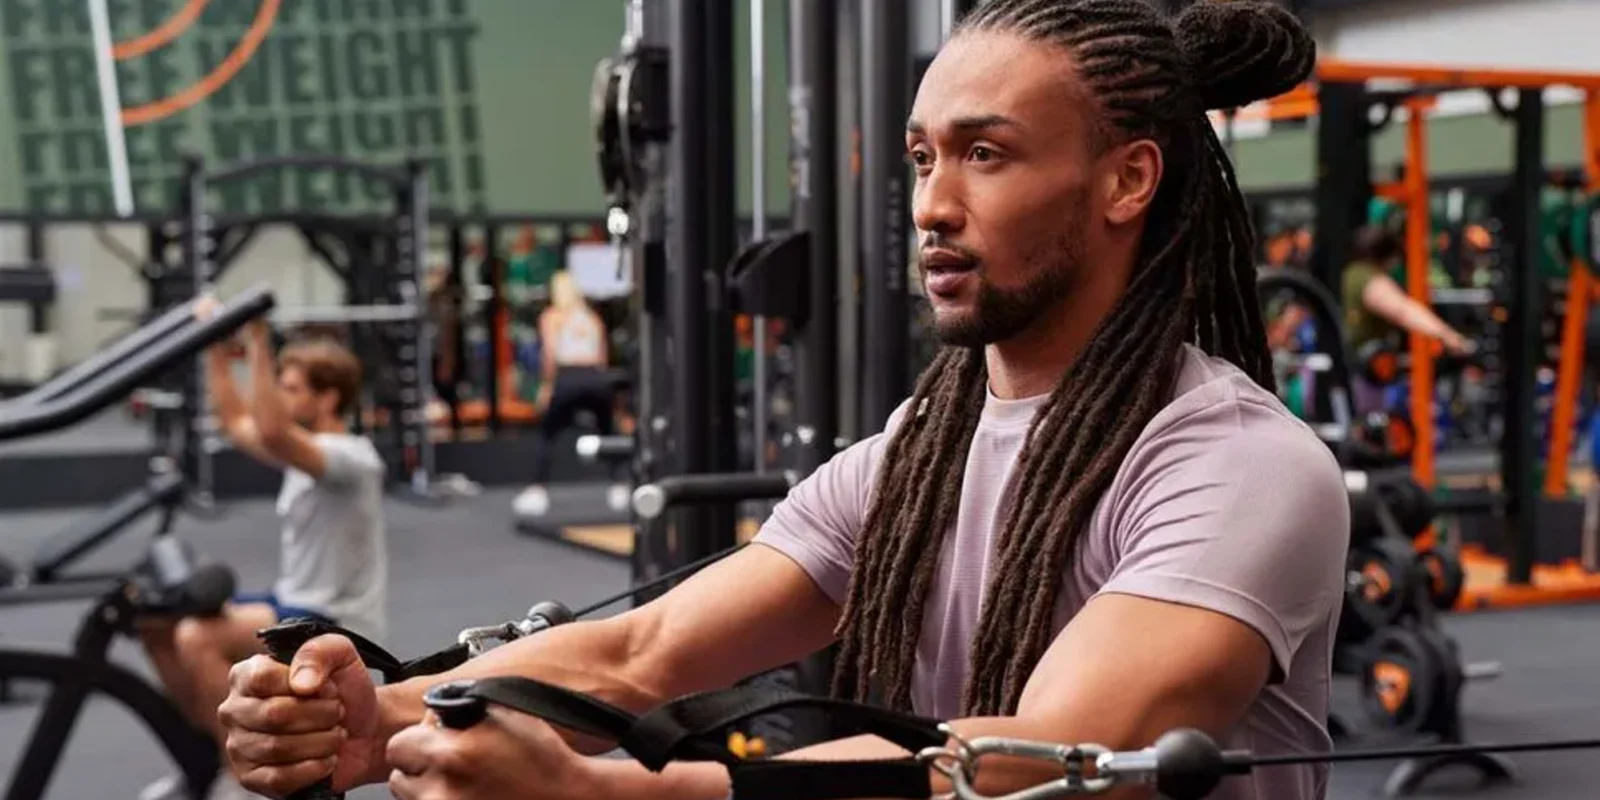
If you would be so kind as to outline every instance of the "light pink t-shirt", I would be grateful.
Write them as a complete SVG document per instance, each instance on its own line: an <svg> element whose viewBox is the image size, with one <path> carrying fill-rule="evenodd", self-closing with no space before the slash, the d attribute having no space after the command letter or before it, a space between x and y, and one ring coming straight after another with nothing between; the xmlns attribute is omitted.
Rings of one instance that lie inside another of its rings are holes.
<svg viewBox="0 0 1600 800"><path fill-rule="evenodd" d="M1343 590L1349 518L1343 475L1330 450L1275 397L1227 362L1187 346L1174 398L1142 431L1096 509L1057 598L1056 632L1096 593L1120 593L1212 609L1248 624L1270 643L1275 677L1222 745L1264 754L1326 751L1332 646ZM970 645L1013 486L1014 466L1034 416L1046 397L1006 401L989 395L967 458L957 521L944 542L936 577L926 604L911 693L916 714L942 719L956 718L968 669ZM847 592L856 538L866 514L878 463L906 408L904 404L891 418L886 430L843 451L803 482L776 509L755 540L786 554L799 564L832 599L842 604ZM1319 800L1326 795L1326 767L1275 767L1225 779L1213 796L1227 800Z"/></svg>

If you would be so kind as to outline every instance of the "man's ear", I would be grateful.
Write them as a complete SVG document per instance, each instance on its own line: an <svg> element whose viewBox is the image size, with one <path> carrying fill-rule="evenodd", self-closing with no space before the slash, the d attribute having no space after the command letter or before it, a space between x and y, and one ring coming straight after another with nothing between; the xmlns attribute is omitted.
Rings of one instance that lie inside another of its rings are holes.
<svg viewBox="0 0 1600 800"><path fill-rule="evenodd" d="M1163 174L1164 164L1161 150L1154 141L1141 139L1116 148L1107 154L1105 185L1107 192L1105 205L1107 222L1113 225L1124 225L1140 217L1153 202Z"/></svg>

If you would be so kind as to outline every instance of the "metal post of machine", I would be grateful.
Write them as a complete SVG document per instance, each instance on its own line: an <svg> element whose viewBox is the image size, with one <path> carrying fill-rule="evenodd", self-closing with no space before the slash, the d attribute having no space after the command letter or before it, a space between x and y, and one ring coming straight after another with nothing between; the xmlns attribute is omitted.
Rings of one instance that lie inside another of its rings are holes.
<svg viewBox="0 0 1600 800"><path fill-rule="evenodd" d="M1373 189L1371 181L1371 143L1372 125L1368 117L1369 96L1365 82L1350 83L1324 82L1317 89L1321 111L1317 119L1316 153L1318 178L1314 188L1316 236L1310 266L1311 274L1330 291L1338 291L1344 266L1350 261L1352 236L1365 221ZM1328 418L1335 413L1330 381L1316 381L1312 407L1319 418Z"/></svg>
<svg viewBox="0 0 1600 800"><path fill-rule="evenodd" d="M1514 168L1507 226L1507 240L1515 249L1509 284L1508 319L1502 345L1506 358L1503 401L1504 427L1500 452L1507 530L1507 584L1529 584L1536 559L1539 527L1540 484L1537 467L1539 457L1533 408L1542 341L1541 324L1542 292L1540 223L1542 190L1545 182L1544 153L1544 105L1541 88L1520 88L1514 119Z"/></svg>
<svg viewBox="0 0 1600 800"><path fill-rule="evenodd" d="M218 434L216 421L209 404L206 376L206 358L197 358L180 391L184 413L189 424L185 426L180 470L194 484L190 496L196 506L206 510L213 506L215 477L212 453ZM184 159L182 207L185 218L182 247L183 260L193 284L193 297L198 298L210 292L214 275L212 220L206 209L207 181L203 163L197 156Z"/></svg>
<svg viewBox="0 0 1600 800"><path fill-rule="evenodd" d="M509 335L505 299L505 271L500 257L499 224L487 224L483 232L481 260L479 269L480 279L488 284L489 292L483 313L487 336L487 361L484 390L487 412L487 423L491 436L498 436L502 427L500 400L502 372L502 351L508 349L506 340Z"/></svg>
<svg viewBox="0 0 1600 800"><path fill-rule="evenodd" d="M792 209L795 229L809 232L810 254L808 273L809 318L802 329L795 350L797 376L793 466L801 475L808 474L832 457L839 430L838 384L838 285L837 264L839 249L837 105L837 72L833 53L838 21L838 0L790 0L790 91Z"/></svg>
<svg viewBox="0 0 1600 800"><path fill-rule="evenodd" d="M719 433L731 429L731 419L719 419L725 387L717 385L718 372L725 378L731 365L710 363L723 348L714 346L713 315L727 313L719 297L722 279L710 275L731 259L733 195L731 78L726 65L731 62L731 42L713 42L713 32L727 32L731 41L732 0L672 0L670 14L669 101L673 135L668 150L666 266L672 378L668 423L677 474L703 473L718 470L721 452L733 443L715 441ZM688 509L673 515L673 564L660 565L663 569L707 556L734 544L731 508ZM719 120L711 117L715 111L725 112Z"/></svg>
<svg viewBox="0 0 1600 800"><path fill-rule="evenodd" d="M736 332L731 295L726 286L726 269L739 247L737 188L738 174L735 78L727 65L735 63L735 0L713 0L707 8L702 65L704 80L700 83L705 105L705 180L703 196L706 207L705 261L692 263L694 270L681 273L692 280L697 277L705 302L705 314L698 321L705 331L706 422L709 439L705 442L708 472L727 473L738 470L738 422L736 414ZM708 535L713 541L712 553L735 545L738 509L730 503L708 508ZM691 555L696 558L711 555L711 551Z"/></svg>
<svg viewBox="0 0 1600 800"><path fill-rule="evenodd" d="M751 150L751 241L759 241L767 235L766 182L766 139L765 0L749 0ZM768 324L765 315L755 315L752 320L752 373L751 409L753 462L756 473L764 473L768 467L767 450L770 405L769 388Z"/></svg>
<svg viewBox="0 0 1600 800"><path fill-rule="evenodd" d="M867 354L862 365L862 415L859 427L864 431L879 431L910 390L909 303L907 280L909 269L909 190L904 159L904 127L910 104L909 8L907 0L863 0L859 5L861 33L861 201L864 304L861 337Z"/></svg>
<svg viewBox="0 0 1600 800"><path fill-rule="evenodd" d="M1364 223L1371 194L1370 122L1368 118L1368 93L1364 83L1324 82L1318 88L1317 181L1314 193L1316 212L1316 235L1311 262L1312 274L1325 286L1336 291L1340 284L1343 266L1350 261L1351 235Z"/></svg>
<svg viewBox="0 0 1600 800"><path fill-rule="evenodd" d="M405 165L406 181L396 196L398 211L394 220L396 253L393 280L397 286L399 302L415 308L415 318L384 331L384 338L404 337L402 341L390 341L388 350L399 355L399 380L400 419L391 423L400 426L410 488L419 496L432 496L436 461L427 412L434 396L433 379L434 337L429 313L424 277L428 246L428 210L429 194L427 161L412 158Z"/></svg>
<svg viewBox="0 0 1600 800"><path fill-rule="evenodd" d="M947 41L954 31L955 26L977 5L978 0L940 0L940 19L941 41Z"/></svg>
<svg viewBox="0 0 1600 800"><path fill-rule="evenodd" d="M834 134L843 153L835 168L839 190L837 287L839 332L837 391L839 396L841 441L857 440L873 433L860 425L862 402L861 374L865 355L860 349L862 314L861 282L862 266L859 153L860 149L860 3L839 1L836 5L837 25L835 52L837 101L835 105L838 119Z"/></svg>

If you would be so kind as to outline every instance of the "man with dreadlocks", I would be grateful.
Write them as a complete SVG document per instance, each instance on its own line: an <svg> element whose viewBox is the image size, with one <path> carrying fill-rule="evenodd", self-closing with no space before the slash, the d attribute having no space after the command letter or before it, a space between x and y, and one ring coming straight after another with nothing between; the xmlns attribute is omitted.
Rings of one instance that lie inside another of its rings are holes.
<svg viewBox="0 0 1600 800"><path fill-rule="evenodd" d="M420 696L440 680L518 674L569 687L638 713L688 693L720 688L837 643L837 693L949 721L957 733L1141 748L1172 727L1198 726L1229 745L1276 753L1325 750L1330 663L1349 530L1345 491L1334 457L1275 397L1254 283L1250 224L1226 156L1204 112L1277 95L1308 77L1315 47L1293 16L1265 0L1203 1L1169 21L1141 0L990 0L969 15L926 73L906 128L923 278L944 348L883 432L845 450L794 490L751 546L681 584L660 599L611 619L565 625L496 649L445 675L374 689L346 639L325 636L304 646L288 669L261 657L235 667L232 693L221 709L233 767L247 787L280 793L331 773L338 788L387 779L396 798L725 798L728 774L717 764L675 764L657 775L630 761L590 758L611 745L496 708L489 723L460 732L427 723ZM1217 797L1304 800L1325 796L1325 768L1296 765L1228 779ZM980 769L978 790L994 796L1060 777L1041 765L1003 758ZM894 757L896 746L868 736L831 742L787 756L830 760Z"/></svg>

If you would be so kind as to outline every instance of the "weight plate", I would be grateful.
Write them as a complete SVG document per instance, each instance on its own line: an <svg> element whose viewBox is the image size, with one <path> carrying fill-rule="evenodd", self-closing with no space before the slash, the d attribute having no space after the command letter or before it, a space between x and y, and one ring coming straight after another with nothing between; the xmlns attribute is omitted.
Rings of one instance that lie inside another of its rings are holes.
<svg viewBox="0 0 1600 800"><path fill-rule="evenodd" d="M1414 591L1413 581L1416 573L1416 556L1407 541L1390 536L1379 536L1352 551L1350 567L1352 575L1347 587L1345 613L1352 613L1374 631L1400 620Z"/></svg>
<svg viewBox="0 0 1600 800"><path fill-rule="evenodd" d="M1407 416L1399 413L1390 413L1385 428L1385 443L1388 454L1397 459L1403 459L1410 458L1415 447L1415 429Z"/></svg>
<svg viewBox="0 0 1600 800"><path fill-rule="evenodd" d="M1399 529L1398 534L1414 539L1425 531L1433 523L1434 509L1430 493L1407 474L1387 478L1375 487L1375 492L1387 506Z"/></svg>
<svg viewBox="0 0 1600 800"><path fill-rule="evenodd" d="M591 89L591 120L594 127L596 151L603 189L610 195L617 195L626 191L626 169L622 152L622 126L616 111L618 86L617 65L612 59L607 58L600 61L594 74Z"/></svg>
<svg viewBox="0 0 1600 800"><path fill-rule="evenodd" d="M1466 680L1458 647L1454 639L1442 630L1435 628L1421 628L1412 632L1432 651L1433 658L1439 669L1439 679L1436 684L1427 719L1423 720L1420 732L1444 735L1459 730L1459 705L1461 692Z"/></svg>
<svg viewBox="0 0 1600 800"><path fill-rule="evenodd" d="M1399 355L1382 341L1373 340L1368 342L1357 350L1357 358L1363 377L1369 382L1377 386L1386 386L1399 378Z"/></svg>
<svg viewBox="0 0 1600 800"><path fill-rule="evenodd" d="M1464 569L1459 555L1453 548L1443 547L1423 551L1417 558L1428 583L1429 595L1434 607L1441 610L1449 610L1454 608L1461 595L1464 585Z"/></svg>
<svg viewBox="0 0 1600 800"><path fill-rule="evenodd" d="M1422 730L1433 720L1434 708L1440 694L1441 684L1447 679L1436 644L1408 629L1396 627L1379 629L1369 644L1368 656L1361 673L1363 708L1374 722L1390 730L1412 733Z"/></svg>
<svg viewBox="0 0 1600 800"><path fill-rule="evenodd" d="M1351 491L1347 490L1347 498L1349 503L1351 528L1350 547L1354 550L1359 550L1384 534L1377 509L1380 498L1377 492L1370 489L1361 491Z"/></svg>

